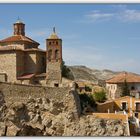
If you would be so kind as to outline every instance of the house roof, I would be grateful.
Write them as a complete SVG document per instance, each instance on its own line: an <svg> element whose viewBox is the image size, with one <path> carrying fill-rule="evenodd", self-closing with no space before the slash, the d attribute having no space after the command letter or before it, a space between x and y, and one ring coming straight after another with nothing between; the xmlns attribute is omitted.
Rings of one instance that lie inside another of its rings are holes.
<svg viewBox="0 0 140 140"><path fill-rule="evenodd" d="M124 83L125 79L127 83L140 83L140 75L128 72L122 72L116 75L112 78L108 80L106 80L106 83Z"/></svg>
<svg viewBox="0 0 140 140"><path fill-rule="evenodd" d="M28 37L21 35L14 35L12 36L11 36L5 39L1 40L0 39L0 43L14 42L21 42L22 41L31 43L39 45L39 43L35 41Z"/></svg>
<svg viewBox="0 0 140 140"><path fill-rule="evenodd" d="M34 76L39 78L40 77L46 77L46 73L39 73L41 74L37 74Z"/></svg>
<svg viewBox="0 0 140 140"><path fill-rule="evenodd" d="M24 74L21 76L16 78L19 80L30 79L36 75L33 73L29 74Z"/></svg>

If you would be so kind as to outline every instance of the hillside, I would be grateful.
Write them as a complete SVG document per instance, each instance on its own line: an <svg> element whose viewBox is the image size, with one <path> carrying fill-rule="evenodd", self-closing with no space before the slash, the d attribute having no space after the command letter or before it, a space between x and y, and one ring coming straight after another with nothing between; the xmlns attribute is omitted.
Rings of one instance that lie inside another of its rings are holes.
<svg viewBox="0 0 140 140"><path fill-rule="evenodd" d="M70 72L72 75L73 78L74 76L74 80L78 80L91 81L96 83L100 80L106 80L112 77L116 74L119 72L117 72L105 69L103 70L92 69L85 66L68 66L69 70L70 68Z"/></svg>

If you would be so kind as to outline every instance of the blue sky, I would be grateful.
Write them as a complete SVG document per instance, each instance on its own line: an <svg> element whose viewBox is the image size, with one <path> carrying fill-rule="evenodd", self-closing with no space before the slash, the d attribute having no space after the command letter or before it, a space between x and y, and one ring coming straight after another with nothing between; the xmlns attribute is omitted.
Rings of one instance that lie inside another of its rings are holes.
<svg viewBox="0 0 140 140"><path fill-rule="evenodd" d="M19 16L26 25L26 36L27 36L39 42L41 48L46 49L45 40L51 33L54 26L56 27L56 31L58 35L63 41L63 58L67 65L84 65L96 69L109 69L117 71L125 70L128 71L138 73L140 74L140 23L140 4L0 4L0 40L13 34L13 24Z"/></svg>

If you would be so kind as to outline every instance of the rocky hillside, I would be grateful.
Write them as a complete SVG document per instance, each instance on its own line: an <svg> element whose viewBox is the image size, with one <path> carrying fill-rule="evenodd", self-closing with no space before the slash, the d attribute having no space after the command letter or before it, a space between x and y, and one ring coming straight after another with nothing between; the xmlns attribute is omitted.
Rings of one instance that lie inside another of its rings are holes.
<svg viewBox="0 0 140 140"><path fill-rule="evenodd" d="M69 70L70 68L70 73L72 76L73 78L74 76L74 80L83 80L87 81L98 82L98 80L106 80L112 77L119 72L115 72L110 70L105 70L107 69L103 70L91 69L85 66L68 66Z"/></svg>
<svg viewBox="0 0 140 140"><path fill-rule="evenodd" d="M47 98L38 98L34 99L30 99L23 103L17 103L15 102L8 106L6 105L5 101L1 100L0 109L0 136L127 136L127 125L119 120L108 120L96 118L92 115L84 115L79 118L74 116L75 115L71 112L65 111L63 107L56 102Z"/></svg>

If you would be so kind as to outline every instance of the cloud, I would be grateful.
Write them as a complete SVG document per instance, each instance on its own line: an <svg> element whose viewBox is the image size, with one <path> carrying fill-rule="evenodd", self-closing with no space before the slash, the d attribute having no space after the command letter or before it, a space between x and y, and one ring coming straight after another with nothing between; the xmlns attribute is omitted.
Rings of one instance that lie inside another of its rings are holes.
<svg viewBox="0 0 140 140"><path fill-rule="evenodd" d="M85 16L93 21L106 20L110 20L114 15L114 13L104 13L98 10L93 10L95 11L92 11L88 14Z"/></svg>
<svg viewBox="0 0 140 140"><path fill-rule="evenodd" d="M114 20L112 19L118 20L122 22L140 22L140 10L130 9L129 9L124 5L119 5L111 11L105 12L101 10L95 10L91 11L87 14L84 16L88 19L88 23L89 21L92 22L103 21L107 21ZM113 5L112 7L114 7Z"/></svg>
<svg viewBox="0 0 140 140"><path fill-rule="evenodd" d="M121 20L122 21L126 22L130 21L135 22L140 22L140 10L133 10L125 9L125 10L120 12L118 15L118 16Z"/></svg>

